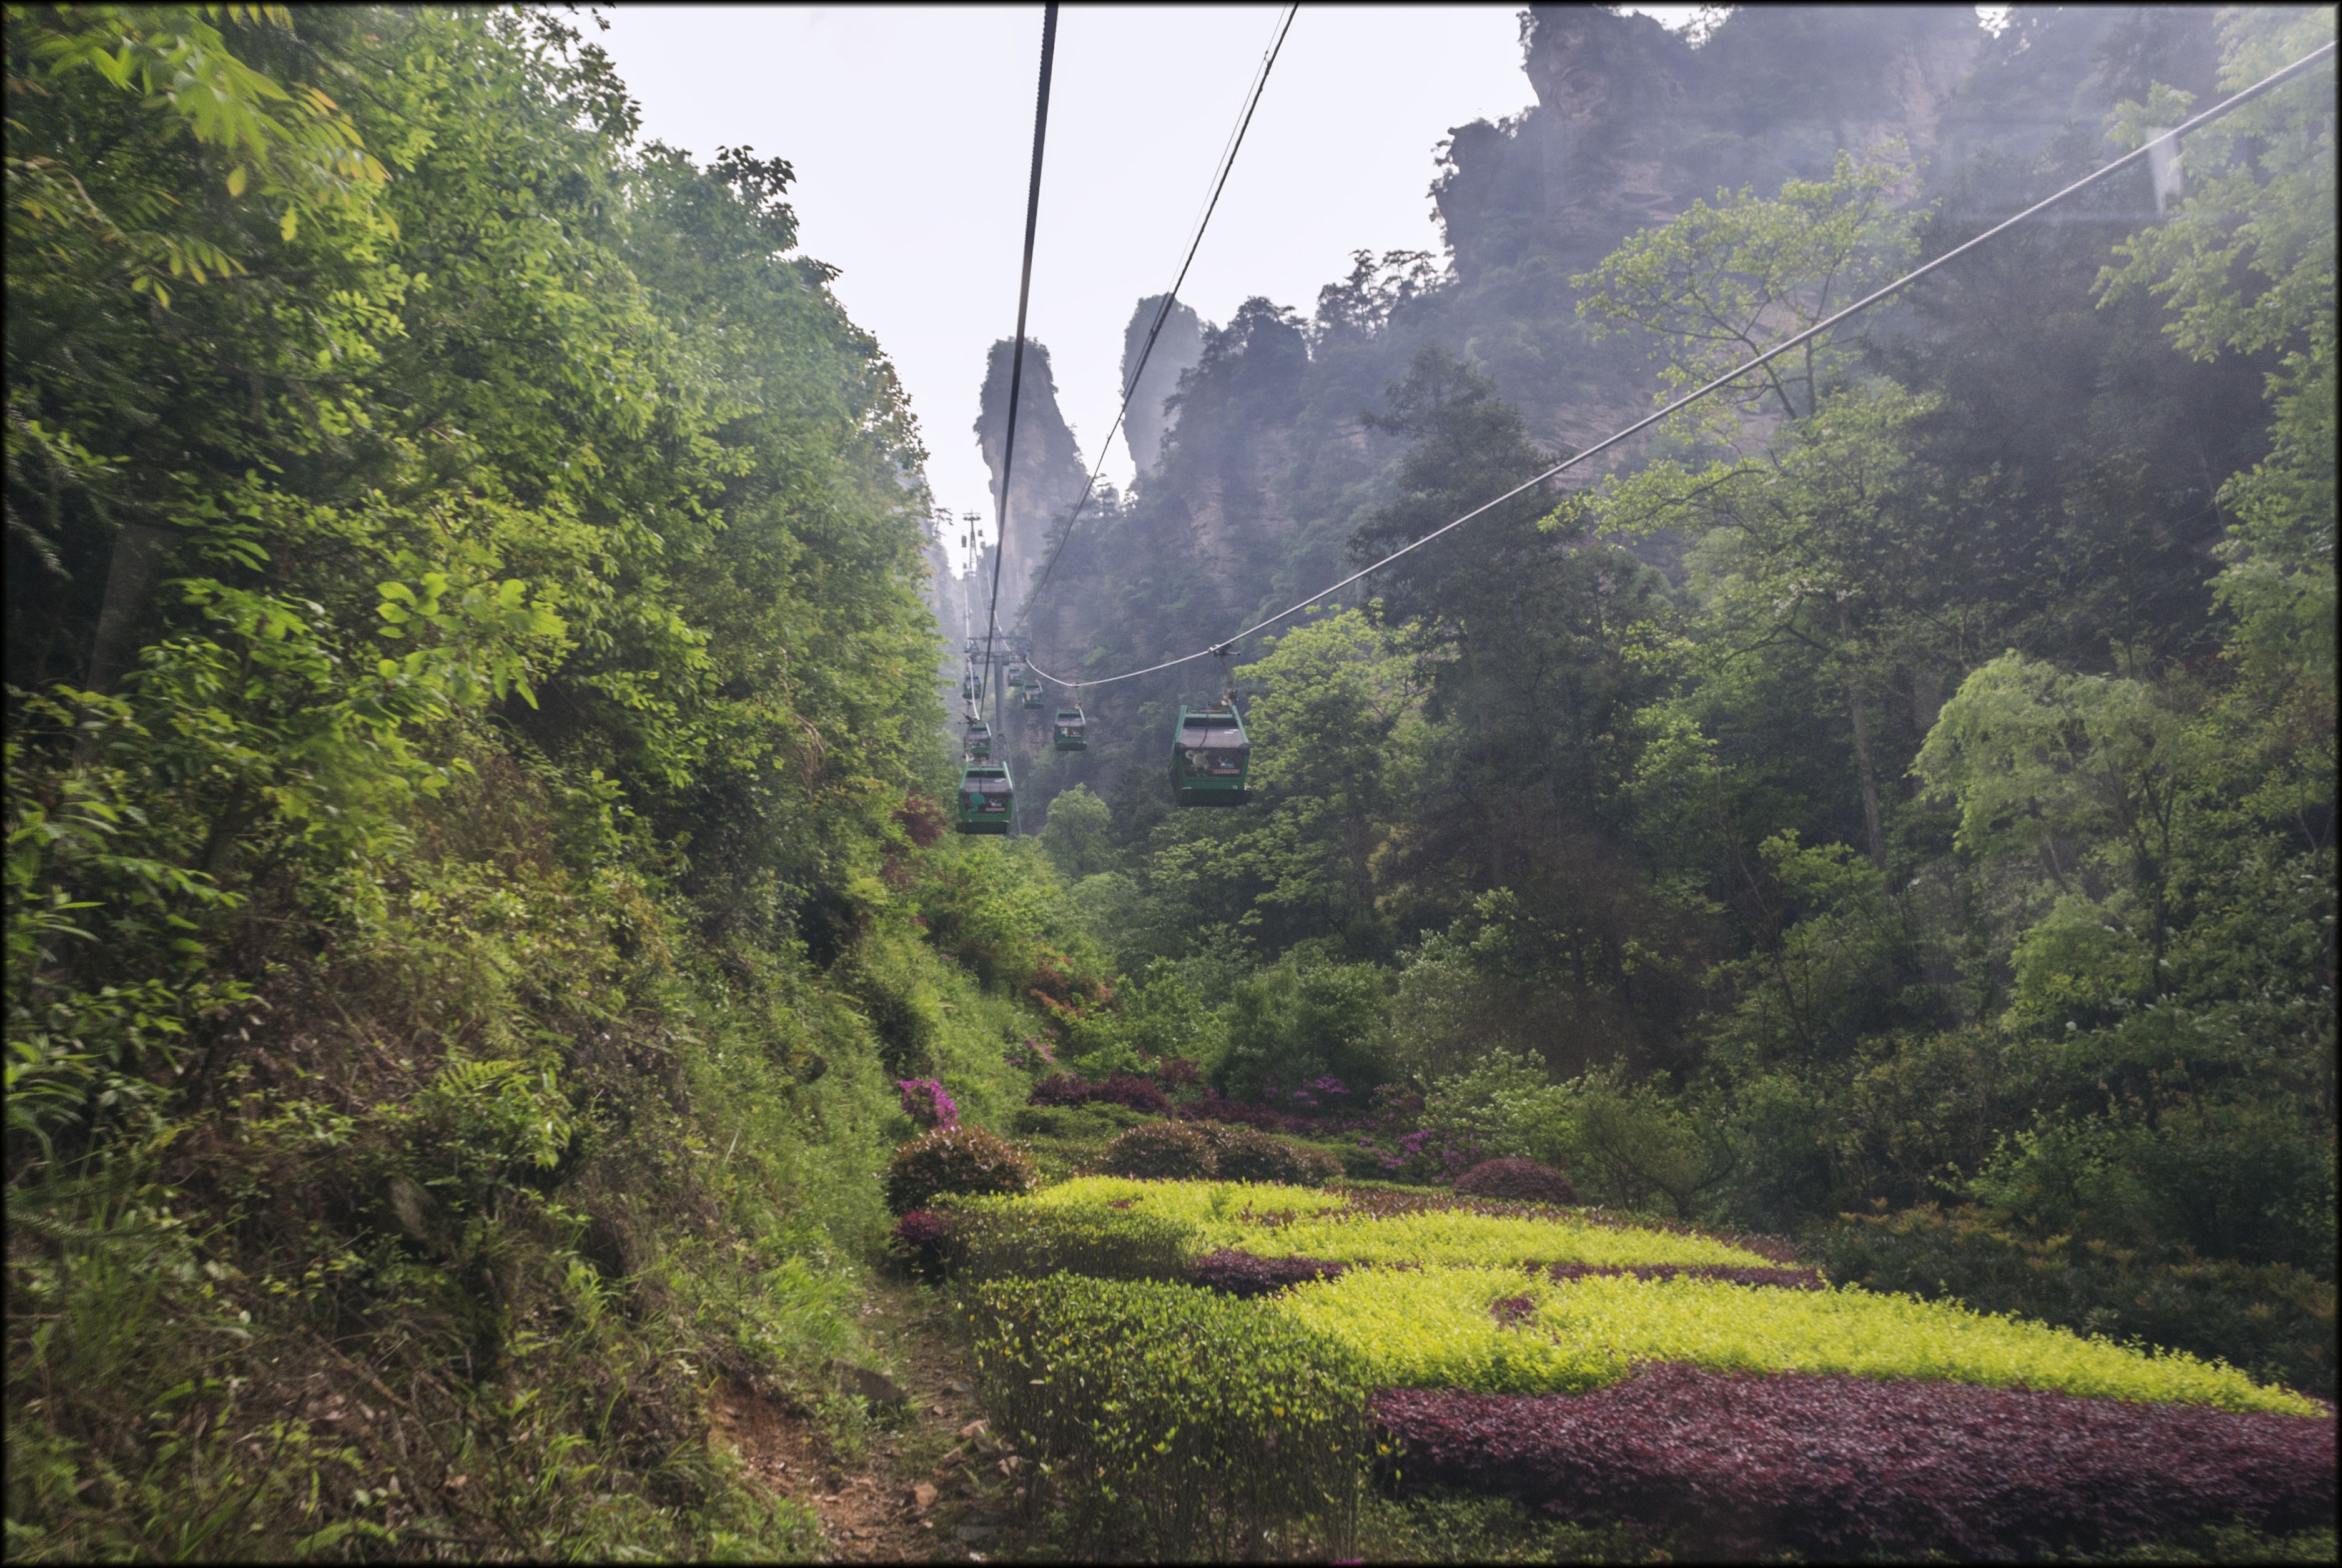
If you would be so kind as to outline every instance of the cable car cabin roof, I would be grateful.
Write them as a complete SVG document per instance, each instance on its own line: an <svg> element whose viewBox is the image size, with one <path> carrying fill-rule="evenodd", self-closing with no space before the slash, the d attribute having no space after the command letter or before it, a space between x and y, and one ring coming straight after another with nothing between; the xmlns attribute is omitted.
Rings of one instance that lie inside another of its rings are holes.
<svg viewBox="0 0 2342 1568"><path fill-rule="evenodd" d="M1079 709L1059 709L1055 715L1055 722L1061 725L1079 725L1085 723L1084 715Z"/></svg>
<svg viewBox="0 0 2342 1568"><path fill-rule="evenodd" d="M990 794L1010 793L1014 786L1008 772L1004 765L969 767L964 770L962 788L968 791Z"/></svg>
<svg viewBox="0 0 2342 1568"><path fill-rule="evenodd" d="M1199 749L1249 751L1249 743L1239 714L1230 710L1190 712L1183 708L1175 746L1182 750Z"/></svg>

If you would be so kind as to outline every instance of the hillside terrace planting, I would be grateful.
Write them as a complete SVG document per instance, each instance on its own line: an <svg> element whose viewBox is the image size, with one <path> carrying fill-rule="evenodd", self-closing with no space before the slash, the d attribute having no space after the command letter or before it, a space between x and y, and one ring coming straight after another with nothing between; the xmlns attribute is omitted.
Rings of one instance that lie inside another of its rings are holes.
<svg viewBox="0 0 2342 1568"><path fill-rule="evenodd" d="M969 1318L986 1352L986 1386L1026 1436L1046 1487L1088 1541L1135 1531L1148 1555L1213 1547L1293 1556L1349 1542L1357 1504L1318 1444L1280 1432L1276 1410L1304 1411L1322 1431L1350 1431L1343 1386L1368 1403L1367 1446L1384 1493L1485 1495L1576 1525L1636 1527L1694 1553L1787 1551L1825 1559L1936 1550L1991 1558L2123 1547L2212 1525L2314 1531L2333 1519L2334 1413L2330 1405L2188 1354L2155 1353L2006 1315L1832 1284L1816 1269L1713 1235L1553 1207L1456 1199L1404 1201L1380 1189L1080 1177L1019 1197L955 1200L938 1212ZM1200 1482L1207 1456L1243 1450L1255 1474L1239 1489ZM1174 1325L1210 1344L1150 1350L1141 1377L1126 1350Z"/></svg>

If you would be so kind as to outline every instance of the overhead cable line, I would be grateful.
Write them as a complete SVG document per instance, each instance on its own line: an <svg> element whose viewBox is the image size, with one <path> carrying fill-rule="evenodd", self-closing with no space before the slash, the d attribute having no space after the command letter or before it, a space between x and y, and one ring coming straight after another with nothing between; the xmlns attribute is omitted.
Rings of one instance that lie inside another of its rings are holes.
<svg viewBox="0 0 2342 1568"><path fill-rule="evenodd" d="M1027 207L1024 235L1021 276L1001 474L998 528L985 645L985 678L988 679L991 668L1002 564L1005 560L1013 474L1013 461L1034 256L1058 6L1051 0L1045 12ZM977 704L980 713L982 688L979 684Z"/></svg>
<svg viewBox="0 0 2342 1568"><path fill-rule="evenodd" d="M1057 536L1041 575L1025 600L1020 618L1029 622L1030 608L1046 586L1075 524L1095 488L1115 435L1123 424L1148 359L1197 253L1285 38L1298 10L1298 0L1288 6L1283 21L1259 67L1242 115L1226 144L1208 198L1179 273L1157 311L1085 488Z"/></svg>
<svg viewBox="0 0 2342 1568"><path fill-rule="evenodd" d="M1872 305L1893 295L1927 275L2106 177L2147 157L2157 148L2216 120L2336 54L2337 45L2330 42L2228 98L1914 270L1663 407L1333 584L1224 639L1191 654L1115 675L1067 681L1026 664L1033 673L1060 686L1095 686L1136 678L1210 656L1224 656L1236 643L1277 624L1472 520L1658 423Z"/></svg>

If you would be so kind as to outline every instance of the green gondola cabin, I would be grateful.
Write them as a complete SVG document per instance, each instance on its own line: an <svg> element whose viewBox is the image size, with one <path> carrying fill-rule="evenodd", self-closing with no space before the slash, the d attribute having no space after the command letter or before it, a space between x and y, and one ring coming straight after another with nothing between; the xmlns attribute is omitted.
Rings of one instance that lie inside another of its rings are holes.
<svg viewBox="0 0 2342 1568"><path fill-rule="evenodd" d="M1079 752L1086 749L1086 719L1081 708L1077 706L1057 710L1054 721L1054 749L1062 752Z"/></svg>
<svg viewBox="0 0 2342 1568"><path fill-rule="evenodd" d="M989 761L992 740L988 724L980 719L968 722L964 745L964 754L966 760L973 762Z"/></svg>
<svg viewBox="0 0 2342 1568"><path fill-rule="evenodd" d="M1182 704L1170 765L1175 802L1179 806L1236 806L1248 801L1249 742L1240 715L1232 704L1225 707L1192 712Z"/></svg>
<svg viewBox="0 0 2342 1568"><path fill-rule="evenodd" d="M1013 816L1013 783L1007 767L1001 764L971 764L964 768L958 795L956 831L961 834L1008 835Z"/></svg>
<svg viewBox="0 0 2342 1568"><path fill-rule="evenodd" d="M1042 687L1036 684L1025 689L1022 700L1022 707L1028 711L1039 711L1044 705Z"/></svg>

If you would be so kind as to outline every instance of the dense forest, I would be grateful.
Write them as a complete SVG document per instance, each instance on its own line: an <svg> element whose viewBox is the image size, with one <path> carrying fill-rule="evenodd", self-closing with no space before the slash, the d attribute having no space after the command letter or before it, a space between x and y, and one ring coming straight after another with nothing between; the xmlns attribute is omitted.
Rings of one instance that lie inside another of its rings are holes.
<svg viewBox="0 0 2342 1568"><path fill-rule="evenodd" d="M1372 1187L1432 1193L1486 1159L1537 1160L1604 1210L1730 1233L1852 1282L2204 1357L2330 1401L2336 1287L2334 89L2331 65L2187 137L2177 189L2137 168L1601 463L1462 528L1234 655L1255 758L1250 804L1176 812L1162 771L1175 712L1219 682L1213 664L1085 693L1090 749L1056 754L1029 715L1005 723L1027 837L951 834L962 583L938 575L919 423L790 207L787 158L646 142L623 82L574 16L526 8L8 5L6 15L7 1553L11 1557L810 1556L836 1549L819 1509L715 1435L752 1407L811 1423L832 1469L902 1443L875 1316L900 1297L902 1146L940 1120L1016 1134L1056 1178L1168 1100L1287 1133ZM1454 133L1433 185L1448 254L1362 255L1308 314L1257 298L1220 325L1176 309L1130 424L1139 478L1069 519L1083 460L1035 354L1020 421L1004 613L1043 667L1093 679L1192 651L1374 560L2335 36L2330 10L2016 7L1995 34L1965 7L1742 7L1709 15L1700 40L1594 6L1524 12L1530 110ZM977 436L999 464L1008 345L989 363Z"/></svg>
<svg viewBox="0 0 2342 1568"><path fill-rule="evenodd" d="M1052 862L1137 991L1227 997L1181 1046L1232 1093L1337 1076L1352 1096L1415 1097L1456 1155L1536 1154L1611 1203L1827 1236L1833 1257L1859 1276L2225 1355L2331 1392L2335 1243L2331 98L2321 86L2254 106L2186 143L2186 195L2164 219L2144 165L1920 283L1911 295L1674 420L1601 478L1530 494L1439 541L1237 656L1258 758L1256 804L1230 813L1173 813L1156 762L1179 701L1211 694L1213 663L1084 694L1097 744L1026 764ZM1385 554L1919 262L1933 258L2332 35L2326 12L2018 7L1993 37L1964 9L1736 9L1696 48L1647 19L1560 6L1526 15L1527 70L1543 101L1515 122L1457 131L1436 190L1454 260L1364 255L1306 317L1261 298L1214 329L1168 404L1172 434L1129 497L1085 513L1025 622L1044 668L1103 676L1187 653Z"/></svg>

